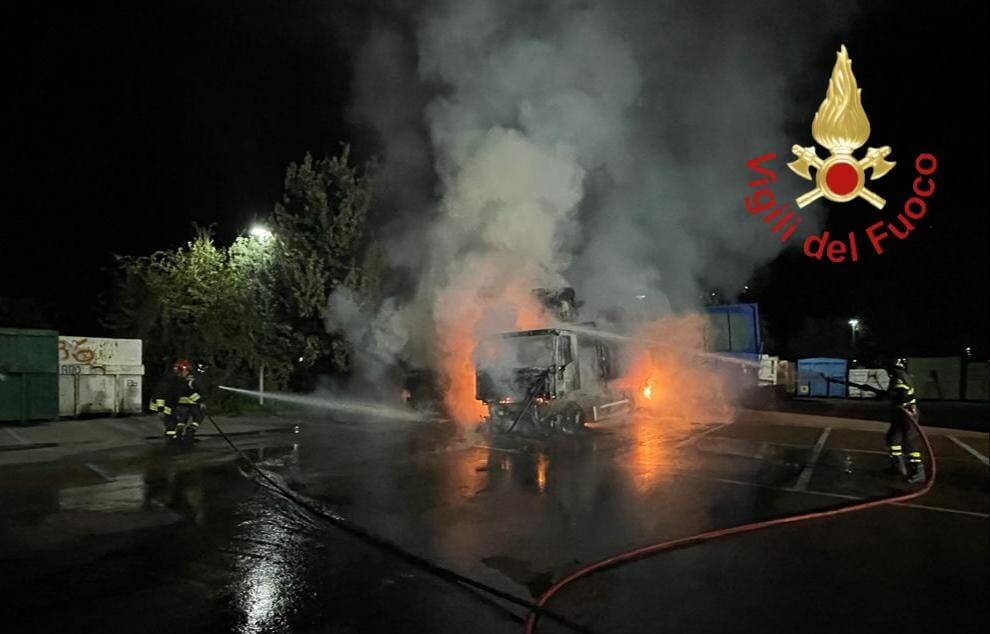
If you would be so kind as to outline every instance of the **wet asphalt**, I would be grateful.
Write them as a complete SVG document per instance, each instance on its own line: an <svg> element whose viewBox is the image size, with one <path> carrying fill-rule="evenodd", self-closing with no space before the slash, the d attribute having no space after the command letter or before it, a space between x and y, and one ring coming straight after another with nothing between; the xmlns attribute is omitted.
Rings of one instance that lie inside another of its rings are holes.
<svg viewBox="0 0 990 634"><path fill-rule="evenodd" d="M314 416L234 440L261 469L301 498L421 557L529 601L566 573L599 559L661 540L905 491L908 487L885 476L882 433L845 428L823 417L820 425L678 420L645 418L601 427L581 436L552 439L494 438L448 425L354 421L345 423ZM158 443L69 456L57 461L0 467L0 612L5 632L521 632L522 609L444 580L307 512L259 485L250 468L214 435L183 451ZM547 607L597 632L886 631L892 627L941 631L982 629L988 620L988 445L986 435L943 433L933 437L940 478L931 493L910 503L739 536L648 558L574 582ZM569 631L544 619L538 632Z"/></svg>

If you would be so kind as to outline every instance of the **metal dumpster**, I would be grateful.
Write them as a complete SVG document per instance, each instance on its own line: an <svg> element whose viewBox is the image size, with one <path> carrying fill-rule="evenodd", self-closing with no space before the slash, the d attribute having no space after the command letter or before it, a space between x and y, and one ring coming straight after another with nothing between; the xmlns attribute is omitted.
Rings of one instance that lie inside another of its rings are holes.
<svg viewBox="0 0 990 634"><path fill-rule="evenodd" d="M958 357L910 357L907 362L907 368L913 378L918 398L924 400L957 400L961 398L962 378L962 360Z"/></svg>
<svg viewBox="0 0 990 634"><path fill-rule="evenodd" d="M870 386L883 391L887 391L889 384L889 375L886 369L878 368L859 368L848 370L849 382ZM858 387L848 386L848 398L876 398L878 395L874 392L859 389Z"/></svg>
<svg viewBox="0 0 990 634"><path fill-rule="evenodd" d="M13 421L52 420L58 417L58 333L54 331L0 328L0 421Z"/></svg>
<svg viewBox="0 0 990 634"><path fill-rule="evenodd" d="M847 393L845 383L847 372L847 363L846 359L828 358L809 358L797 360L797 396L824 397L845 397Z"/></svg>
<svg viewBox="0 0 990 634"><path fill-rule="evenodd" d="M118 339L60 336L58 343L59 389L59 416L102 413L116 415L142 412L142 377L144 373L142 362L142 341L133 339Z"/></svg>
<svg viewBox="0 0 990 634"><path fill-rule="evenodd" d="M965 375L966 379L964 399L974 401L986 401L990 400L990 365L986 362L968 362L965 366Z"/></svg>

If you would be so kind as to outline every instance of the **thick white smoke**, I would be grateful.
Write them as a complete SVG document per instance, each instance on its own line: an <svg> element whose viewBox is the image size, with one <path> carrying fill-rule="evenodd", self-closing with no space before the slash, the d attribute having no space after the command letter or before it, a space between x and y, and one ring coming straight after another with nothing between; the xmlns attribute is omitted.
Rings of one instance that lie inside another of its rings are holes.
<svg viewBox="0 0 990 634"><path fill-rule="evenodd" d="M614 307L659 315L695 302L702 284L719 285L731 293L782 247L762 223L741 211L747 180L744 161L768 150L786 151L795 140L783 132L791 120L808 120L811 113L790 113L790 93L800 88L801 66L823 46L834 47L833 29L848 18L834 7L691 2L445 0L409 5L376 15L356 55L354 119L378 131L384 164L383 193L391 214L383 228L393 266L416 285L401 304L403 331L412 334L403 352L415 363L434 364L456 352L454 364L466 362L459 346L482 331L523 325L527 290L539 286L574 285L589 317ZM781 178L779 199L793 193ZM813 228L816 219L805 213L804 228Z"/></svg>

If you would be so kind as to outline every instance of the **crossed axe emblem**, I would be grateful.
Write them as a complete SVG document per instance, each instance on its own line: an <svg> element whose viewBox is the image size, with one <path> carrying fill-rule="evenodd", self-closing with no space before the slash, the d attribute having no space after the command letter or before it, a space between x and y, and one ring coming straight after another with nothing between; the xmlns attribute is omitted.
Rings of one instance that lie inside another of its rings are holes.
<svg viewBox="0 0 990 634"><path fill-rule="evenodd" d="M864 158L857 160L849 153L837 153L823 160L817 155L815 146L803 147L796 144L791 148L798 159L787 164L789 168L804 179L816 181L816 187L796 199L797 205L802 208L823 196L833 201L844 202L856 197L861 197L878 209L883 209L886 201L874 192L865 187L865 173L868 168L872 170L870 180L875 180L883 176L895 166L895 162L886 161L886 157L892 152L890 146L883 146L879 148L868 148ZM848 192L834 192L828 185L826 177L828 170L839 164L843 164L856 171L857 185ZM817 170L817 177L813 179L810 171L811 166Z"/></svg>

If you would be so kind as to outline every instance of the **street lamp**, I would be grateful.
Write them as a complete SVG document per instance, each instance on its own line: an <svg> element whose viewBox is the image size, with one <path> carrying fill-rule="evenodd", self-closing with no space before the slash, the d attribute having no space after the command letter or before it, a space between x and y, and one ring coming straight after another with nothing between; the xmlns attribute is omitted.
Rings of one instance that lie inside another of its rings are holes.
<svg viewBox="0 0 990 634"><path fill-rule="evenodd" d="M853 318L848 320L848 324L850 325L851 329L851 350L853 354L855 353L856 339L856 335L860 321L858 318Z"/></svg>
<svg viewBox="0 0 990 634"><path fill-rule="evenodd" d="M272 232L266 227L257 223L251 227L249 231L250 235L262 242L265 242L272 237Z"/></svg>

